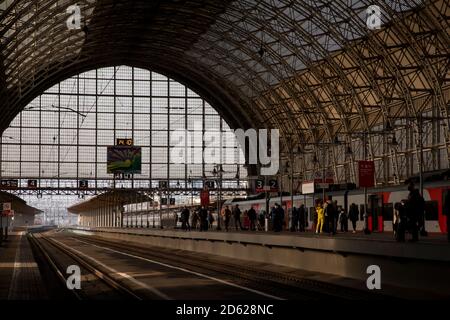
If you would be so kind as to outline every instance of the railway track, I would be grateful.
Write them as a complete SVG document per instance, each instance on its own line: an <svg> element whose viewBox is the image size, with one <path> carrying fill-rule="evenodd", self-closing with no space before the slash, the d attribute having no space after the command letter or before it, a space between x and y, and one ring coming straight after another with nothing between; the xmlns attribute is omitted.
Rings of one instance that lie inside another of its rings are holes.
<svg viewBox="0 0 450 320"><path fill-rule="evenodd" d="M247 286L251 288L289 299L314 300L322 299L325 297L343 300L371 300L375 299L380 300L393 298L365 291L341 286L325 282L303 278L294 274L287 274L258 269L250 266L224 262L200 256L193 256L185 252L180 252L172 250L168 254L166 249L156 247L146 248L128 243L125 244L90 236L71 235L73 239L96 246L113 249L121 252L132 253L138 256L194 271L209 274L217 274L224 275L231 279Z"/></svg>
<svg viewBox="0 0 450 320"><path fill-rule="evenodd" d="M87 290L68 290L76 300L97 299L116 299L139 300L145 299L134 292L106 272L102 271L100 267L96 265L89 258L58 241L42 234L29 233L28 238L32 246L37 249L45 261L44 262L56 275L63 287L67 289L67 279L66 270L69 265L76 265L80 267L82 275L86 277L90 277L89 281L92 285L87 286Z"/></svg>

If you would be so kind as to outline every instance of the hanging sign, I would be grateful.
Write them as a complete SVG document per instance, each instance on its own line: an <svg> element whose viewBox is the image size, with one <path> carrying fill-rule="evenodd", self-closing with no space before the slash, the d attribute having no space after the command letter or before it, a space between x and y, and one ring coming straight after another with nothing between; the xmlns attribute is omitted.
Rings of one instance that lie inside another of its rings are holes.
<svg viewBox="0 0 450 320"><path fill-rule="evenodd" d="M210 202L209 191L210 190L205 189L203 190L202 190L200 195L201 205L204 206L208 206Z"/></svg>
<svg viewBox="0 0 450 320"><path fill-rule="evenodd" d="M373 161L360 161L358 162L359 174L359 186L364 188L373 187L375 183L374 179L375 173L375 165Z"/></svg>

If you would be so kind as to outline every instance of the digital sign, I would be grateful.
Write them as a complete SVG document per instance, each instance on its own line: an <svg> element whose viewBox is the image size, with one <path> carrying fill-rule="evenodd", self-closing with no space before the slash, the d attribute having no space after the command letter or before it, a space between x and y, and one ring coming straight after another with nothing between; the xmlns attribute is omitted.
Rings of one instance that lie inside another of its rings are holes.
<svg viewBox="0 0 450 320"><path fill-rule="evenodd" d="M107 149L107 173L110 174L120 173L127 174L141 174L142 160L141 147L131 146L108 146Z"/></svg>

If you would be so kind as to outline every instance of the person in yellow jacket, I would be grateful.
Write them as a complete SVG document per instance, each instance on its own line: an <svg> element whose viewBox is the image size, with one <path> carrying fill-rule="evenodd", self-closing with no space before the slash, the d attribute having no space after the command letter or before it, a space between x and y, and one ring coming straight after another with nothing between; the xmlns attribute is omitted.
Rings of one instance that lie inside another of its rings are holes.
<svg viewBox="0 0 450 320"><path fill-rule="evenodd" d="M322 233L323 226L324 222L324 209L322 203L322 201L319 201L316 206L317 219L316 234L321 233Z"/></svg>

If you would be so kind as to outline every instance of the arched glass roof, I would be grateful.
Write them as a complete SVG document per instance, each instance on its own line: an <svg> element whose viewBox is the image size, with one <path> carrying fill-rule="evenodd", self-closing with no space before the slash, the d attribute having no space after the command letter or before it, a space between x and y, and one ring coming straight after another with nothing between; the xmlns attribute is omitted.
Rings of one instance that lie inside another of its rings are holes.
<svg viewBox="0 0 450 320"><path fill-rule="evenodd" d="M449 88L449 0L224 0L94 1L19 0L2 2L0 23L0 100L4 115L0 126L4 129L20 110L46 88L74 74L101 66L124 64L147 68L166 75L190 87L211 103L232 127L276 128L281 130L285 155L295 145L340 139L351 143L353 133L374 131L390 122L399 125L433 109L434 115L447 120L450 97ZM68 30L66 23L68 16L67 7L76 3L81 7L82 24L79 30ZM444 153L447 162L450 155L448 121L441 121ZM380 28L372 28L370 6L377 6L380 13ZM375 157L377 145L371 141L370 152ZM396 157L395 151L388 148L382 153Z"/></svg>

